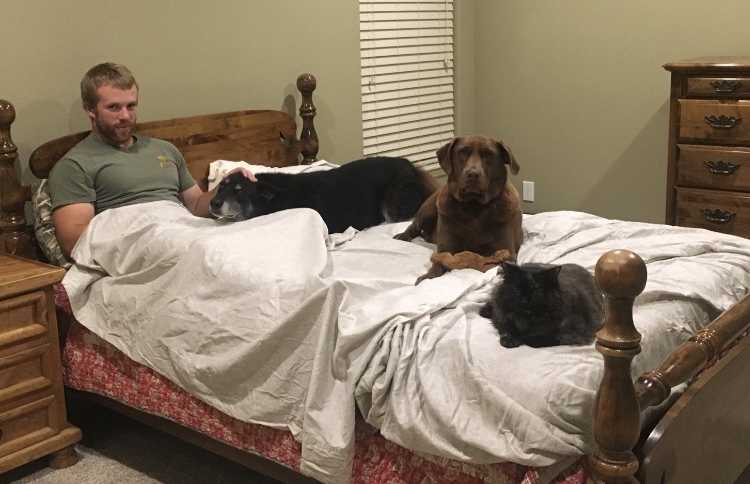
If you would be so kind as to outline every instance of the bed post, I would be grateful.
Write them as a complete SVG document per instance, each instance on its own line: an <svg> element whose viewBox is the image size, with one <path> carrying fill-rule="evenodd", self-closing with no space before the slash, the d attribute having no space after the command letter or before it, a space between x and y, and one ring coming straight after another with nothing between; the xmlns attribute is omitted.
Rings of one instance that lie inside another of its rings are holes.
<svg viewBox="0 0 750 484"><path fill-rule="evenodd" d="M298 76L296 85L302 96L302 100L299 111L303 123L300 137L301 151L303 158L301 163L306 164L314 162L318 154L319 146L317 134L314 125L314 118L316 114L316 108L312 100L312 94L316 87L316 79L311 73L306 73Z"/></svg>
<svg viewBox="0 0 750 484"><path fill-rule="evenodd" d="M23 256L36 259L36 252L33 239L26 225L25 212L25 203L30 197L30 191L28 187L21 186L16 173L17 149L11 138L10 128L16 116L15 109L10 102L0 99L0 253L5 253Z"/></svg>
<svg viewBox="0 0 750 484"><path fill-rule="evenodd" d="M596 334L596 348L604 356L604 372L597 394L594 411L594 428L595 450L589 461L596 477L609 484L637 483L634 475L638 468L638 460L632 451L638 440L640 432L640 420L639 407L631 374L631 361L640 351L641 336L635 328L632 316L634 298L645 288L647 272L645 264L639 256L627 250L614 250L604 254L597 263L595 271L597 283L605 295L605 314L603 326Z"/></svg>

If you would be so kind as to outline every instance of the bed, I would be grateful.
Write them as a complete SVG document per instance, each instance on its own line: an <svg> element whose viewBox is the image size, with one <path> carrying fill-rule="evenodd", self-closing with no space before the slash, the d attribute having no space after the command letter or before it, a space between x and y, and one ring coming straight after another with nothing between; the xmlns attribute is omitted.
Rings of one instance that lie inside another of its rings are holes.
<svg viewBox="0 0 750 484"><path fill-rule="evenodd" d="M750 325L750 300L745 295L749 245L742 239L699 230L611 221L573 211L524 217L528 253L518 258L559 262L570 256L592 269L606 297L606 317L594 348L579 349L587 363L586 379L597 379L593 387L567 396L569 404L540 409L573 430L558 436L534 429L535 444L518 443L515 435L504 435L507 449L516 459L497 459L490 441L505 432L492 408L472 411L474 399L450 412L436 404L435 419L413 414L407 398L396 399L397 387L406 395L418 395L424 408L430 408L430 395L453 401L478 390L461 386L461 396L440 393L468 375L467 360L486 358L481 365L508 368L525 357L453 353L462 345L437 345L429 350L453 370L419 373L431 365L410 364L409 351L424 358L420 345L436 330L450 343L458 328L474 342L467 349L499 344L474 314L498 275L458 271L431 286L437 298L410 304L417 288L407 286L430 251L429 244L389 245L396 226L326 237L314 216L304 211L270 219L265 227L253 227L272 246L279 227L306 235L286 250L305 255L287 261L303 274L323 270L331 253L340 260L356 259L324 289L301 277L293 290L320 295L316 311L299 310L289 317L300 324L325 311L351 319L330 325L316 316L316 344L299 344L307 352L289 360L297 370L318 376L303 409L256 392L251 406L244 397L218 399L204 387L226 378L230 387L238 386L225 361L220 376L213 362L187 372L165 357L168 345L123 343L123 326L111 322L134 314L94 322L83 312L82 295L56 287L58 315L64 326L64 379L72 397L96 401L284 482L347 482L523 483L554 482L732 483L750 463L750 444L741 436L750 428L748 383L743 374L750 368L747 332ZM299 76L301 132L298 140L294 119L285 112L263 110L213 114L140 124L139 131L170 140L183 152L194 177L206 188L212 160L227 159L302 170L314 163L318 150L312 94L317 82L311 74ZM16 112L9 102L0 100L1 250L33 258L42 258L25 218L24 205L33 191L17 182L15 167L18 157L9 132ZM42 180L59 157L86 134L80 133L48 142L36 149L28 161L34 174ZM677 326L658 338L647 323L665 316L651 308L668 304L670 314L698 314L705 324ZM213 263L207 270L232 264L213 252L209 243L196 243L199 256ZM404 273L379 275L377 291L365 283L387 263L393 257ZM482 367L487 389L496 389L497 371ZM151 223L111 217L99 231L126 223ZM369 304L345 305L361 290ZM714 258L707 271L693 263L695 258ZM258 365L275 354L267 351L252 353ZM257 306L272 315L287 307L280 303L273 308ZM249 393L267 389L268 374ZM570 452L549 447L557 438ZM75 320L74 313L96 329L96 333ZM671 273L674 260L690 262ZM435 425L436 420L458 418L449 425ZM546 421L521 426L551 428ZM162 342L176 331L153 335ZM345 399L335 400L343 380ZM380 316L383 306L389 306L389 319ZM581 385L577 377L570 381L569 388ZM414 386L424 385L433 384L428 392ZM312 370L299 362L313 360ZM454 380L440 380L442 374L455 376ZM530 392L522 385L511 391ZM318 434L328 446L321 450ZM288 419L283 412L301 413Z"/></svg>

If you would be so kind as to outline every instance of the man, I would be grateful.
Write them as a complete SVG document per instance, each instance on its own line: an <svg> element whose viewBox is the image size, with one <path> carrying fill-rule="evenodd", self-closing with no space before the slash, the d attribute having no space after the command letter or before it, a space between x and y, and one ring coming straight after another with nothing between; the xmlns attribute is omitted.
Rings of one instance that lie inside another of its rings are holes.
<svg viewBox="0 0 750 484"><path fill-rule="evenodd" d="M215 192L203 192L190 175L183 157L177 148L166 141L135 134L138 85L132 74L125 66L112 63L103 63L92 67L81 80L81 95L84 109L91 123L91 133L56 163L48 178L56 236L65 255L69 256L80 236L95 215L110 208L159 200L173 200L183 203L190 212L197 216L208 216L208 205ZM248 178L256 180L250 171L241 169Z"/></svg>

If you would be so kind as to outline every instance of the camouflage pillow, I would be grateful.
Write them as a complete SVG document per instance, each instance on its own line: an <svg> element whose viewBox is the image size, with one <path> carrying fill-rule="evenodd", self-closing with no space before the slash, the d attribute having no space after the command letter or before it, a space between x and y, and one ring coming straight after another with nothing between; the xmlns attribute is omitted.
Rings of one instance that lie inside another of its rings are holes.
<svg viewBox="0 0 750 484"><path fill-rule="evenodd" d="M55 235L55 230L52 218L52 209L50 196L47 187L47 180L43 179L33 191L32 202L34 221L34 229L37 241L42 251L50 263L68 269L71 265L70 260L65 257Z"/></svg>

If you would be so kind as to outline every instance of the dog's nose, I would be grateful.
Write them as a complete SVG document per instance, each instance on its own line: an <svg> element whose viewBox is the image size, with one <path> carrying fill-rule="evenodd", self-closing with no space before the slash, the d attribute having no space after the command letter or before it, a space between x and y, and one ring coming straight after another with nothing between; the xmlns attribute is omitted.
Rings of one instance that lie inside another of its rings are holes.
<svg viewBox="0 0 750 484"><path fill-rule="evenodd" d="M464 174L468 182L469 181L474 181L478 180L480 176L480 172L477 170L467 170Z"/></svg>
<svg viewBox="0 0 750 484"><path fill-rule="evenodd" d="M210 207L215 210L218 210L221 206L221 201L219 200L214 196L210 201Z"/></svg>

